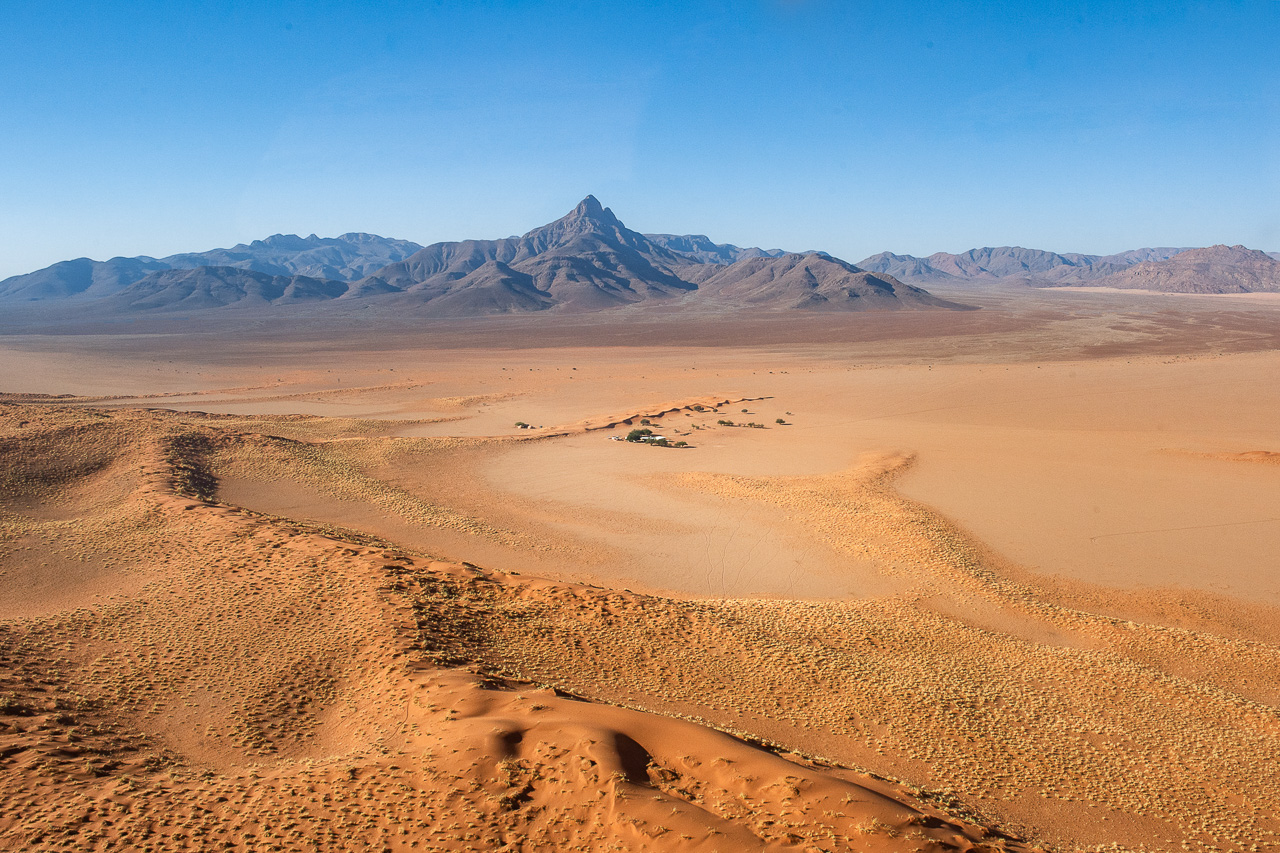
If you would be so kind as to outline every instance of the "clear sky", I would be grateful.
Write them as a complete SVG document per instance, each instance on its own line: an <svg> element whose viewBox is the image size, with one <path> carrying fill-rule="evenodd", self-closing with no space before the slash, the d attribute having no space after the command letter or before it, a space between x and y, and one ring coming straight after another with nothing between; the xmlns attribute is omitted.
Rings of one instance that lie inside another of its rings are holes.
<svg viewBox="0 0 1280 853"><path fill-rule="evenodd" d="M916 254L1007 244L1104 254L1140 246L1233 243L1280 251L1280 2L846 2L758 0L712 3L616 2L97 2L0 2L0 278L68 258L198 251L284 232L328 236L355 229L425 242L520 233L559 216L591 192L636 230L707 234L720 242L832 252L853 261L882 250Z"/></svg>

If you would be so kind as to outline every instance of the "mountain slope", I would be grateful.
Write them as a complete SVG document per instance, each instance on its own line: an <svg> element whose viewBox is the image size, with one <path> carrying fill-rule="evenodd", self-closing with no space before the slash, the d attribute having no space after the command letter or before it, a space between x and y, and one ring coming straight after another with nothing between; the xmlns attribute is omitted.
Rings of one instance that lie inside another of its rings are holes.
<svg viewBox="0 0 1280 853"><path fill-rule="evenodd" d="M208 267L238 268L276 276L304 275L311 278L353 281L422 249L417 243L353 231L334 238L320 238L316 236L278 235L229 248L173 255L158 259L145 256L113 258L107 261L94 261L88 258L59 262L40 270L0 281L0 299L43 300L73 297L87 299L111 296L156 271Z"/></svg>
<svg viewBox="0 0 1280 853"><path fill-rule="evenodd" d="M234 267L277 275L300 275L344 281L353 281L406 257L421 249L418 243L359 232L350 232L333 238L320 238L313 234L305 238L294 235L279 234L247 244L239 244L229 249L215 249L204 252L179 254L160 259L172 268L194 268L202 266Z"/></svg>
<svg viewBox="0 0 1280 853"><path fill-rule="evenodd" d="M888 252L883 252L862 260L856 264L859 268L872 272L891 275L902 281L940 281L955 280L955 276L934 268L927 260L909 255L899 255Z"/></svg>
<svg viewBox="0 0 1280 853"><path fill-rule="evenodd" d="M1209 247L1189 250L1163 261L1147 261L1093 282L1096 286L1184 293L1217 294L1259 292L1280 292L1280 261L1261 251L1248 249L1241 245L1232 246L1216 245Z"/></svg>
<svg viewBox="0 0 1280 853"><path fill-rule="evenodd" d="M82 258L0 283L0 294L16 300L70 300L110 313L241 308L335 301L426 317L453 318L538 311L585 312L655 302L811 310L895 310L903 308L961 308L884 273L864 270L820 252L793 254L714 243L702 235L644 235L628 228L593 196L587 196L567 215L515 238L436 243L426 247L358 232L330 238L277 235L251 244L160 258L116 258L104 263Z"/></svg>
<svg viewBox="0 0 1280 853"><path fill-rule="evenodd" d="M926 283L970 281L1019 281L1042 285L1054 283L1068 284L1095 280L1121 271L1138 262L1163 260L1186 250L1172 247L1142 248L1106 256L1074 253L1061 254L1042 250L1006 246L976 248L960 254L937 252L925 258L883 252L860 261L857 265L866 270L890 274L901 280Z"/></svg>
<svg viewBox="0 0 1280 853"><path fill-rule="evenodd" d="M536 286L532 275L514 270L504 262L491 260L472 272L466 281L434 293L425 304L425 315L441 317L462 317L546 310L554 306L555 300ZM411 301L422 304L419 294L414 294Z"/></svg>
<svg viewBox="0 0 1280 853"><path fill-rule="evenodd" d="M117 257L106 261L95 261L85 258L59 262L40 270L0 281L0 299L29 300L41 300L71 298L91 299L111 295L152 272L170 268L165 262L145 257L128 258Z"/></svg>
<svg viewBox="0 0 1280 853"><path fill-rule="evenodd" d="M934 297L921 289L907 285L886 274L868 272L846 262L819 253L799 254L793 253L775 257L745 259L720 270L699 285L699 298L747 306L815 310L840 310L849 311L963 307Z"/></svg>
<svg viewBox="0 0 1280 853"><path fill-rule="evenodd" d="M759 257L777 257L786 253L782 250L778 249L767 250L755 247L742 248L731 244L718 244L703 235L644 234L644 237L652 243L698 264L731 264L741 260Z"/></svg>
<svg viewBox="0 0 1280 853"><path fill-rule="evenodd" d="M431 299L474 286L488 286L494 272L479 272L490 263L502 263L510 270L527 275L544 297L567 309L592 310L649 299L670 297L693 290L694 286L671 271L691 261L650 241L645 236L626 228L608 208L604 208L593 196L587 196L575 209L562 218L518 237L432 244L399 263L389 265L358 285L362 287L377 282ZM471 304L455 297L457 305Z"/></svg>
<svg viewBox="0 0 1280 853"><path fill-rule="evenodd" d="M1102 256L1101 260L1121 264L1130 265L1146 261L1163 261L1188 250L1192 247L1146 247L1106 256Z"/></svg>
<svg viewBox="0 0 1280 853"><path fill-rule="evenodd" d="M349 286L345 283L302 276L275 276L251 270L213 266L187 270L166 270L153 273L109 298L108 303L114 307L126 310L194 310L231 306L246 306L329 300L342 296Z"/></svg>
<svg viewBox="0 0 1280 853"><path fill-rule="evenodd" d="M1048 251L1015 247L985 247L978 249L973 249L961 254L936 253L926 259L933 268L960 278L990 278L1031 277L1068 267L1075 271L1088 266L1092 258L1080 255L1062 255Z"/></svg>

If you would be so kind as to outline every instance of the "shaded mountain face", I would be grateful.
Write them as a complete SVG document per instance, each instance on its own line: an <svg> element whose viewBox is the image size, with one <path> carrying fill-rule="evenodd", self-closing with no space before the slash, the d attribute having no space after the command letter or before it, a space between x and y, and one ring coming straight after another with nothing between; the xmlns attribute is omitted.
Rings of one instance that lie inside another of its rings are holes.
<svg viewBox="0 0 1280 853"><path fill-rule="evenodd" d="M1280 261L1267 253L1242 246L1215 245L1210 247L1187 250L1165 260L1143 262L1093 282L1099 286L1184 293L1218 294L1258 292L1280 292Z"/></svg>
<svg viewBox="0 0 1280 853"><path fill-rule="evenodd" d="M353 232L334 238L320 238L315 236L279 235L230 248L180 254L158 259L144 256L130 258L118 257L102 262L84 258L57 263L41 270L0 281L0 299L44 300L72 297L90 299L109 296L159 270L207 267L231 267L279 276L303 275L314 278L353 281L410 255L422 247L412 242Z"/></svg>
<svg viewBox="0 0 1280 853"><path fill-rule="evenodd" d="M1019 247L985 247L958 254L939 252L925 258L884 252L860 261L858 266L868 270L890 274L904 281L935 282L976 280L981 281L1020 281L1038 285L1073 284L1092 281L1123 270L1136 263L1169 258L1186 249L1166 247L1137 249L1112 255L1063 254Z"/></svg>
<svg viewBox="0 0 1280 853"><path fill-rule="evenodd" d="M906 284L887 274L869 272L841 260L820 253L798 254L793 253L775 257L749 258L719 269L699 285L698 298L748 306L812 310L865 311L964 307L935 297L923 290Z"/></svg>
<svg viewBox="0 0 1280 853"><path fill-rule="evenodd" d="M520 236L503 239L437 243L425 248L405 260L382 269L360 287L375 282L434 300L488 282L493 273L486 265L497 261L511 271L528 276L534 287L545 295L547 304L569 309L593 310L652 299L666 298L696 289L672 271L692 261L648 240L645 236L626 228L610 210L589 195L565 217ZM457 304L470 304L458 299Z"/></svg>
<svg viewBox="0 0 1280 853"><path fill-rule="evenodd" d="M42 300L72 298L92 299L110 295L154 271L168 269L169 265L155 259L143 257L131 258L117 257L106 261L94 261L88 258L59 262L36 272L12 277L0 282L0 299L31 300Z"/></svg>
<svg viewBox="0 0 1280 853"><path fill-rule="evenodd" d="M1062 267L1077 268L1084 265L1083 256L1064 256L1056 253L1018 247L987 248L971 249L961 254L936 253L926 259L932 268L959 278L1004 278L1014 276L1028 277Z"/></svg>
<svg viewBox="0 0 1280 853"><path fill-rule="evenodd" d="M444 292L426 303L426 316L459 317L537 311L553 307L554 302L548 294L538 289L532 275L517 271L501 261L488 261L471 273L469 284Z"/></svg>
<svg viewBox="0 0 1280 853"><path fill-rule="evenodd" d="M1155 247L1137 249L1106 256L1102 256L1102 260L1125 265L1130 265L1147 261L1163 261L1183 252L1189 251L1191 247Z"/></svg>
<svg viewBox="0 0 1280 853"><path fill-rule="evenodd" d="M873 272L891 275L902 281L942 281L955 280L957 277L932 267L927 260L909 255L900 255L888 252L883 252L858 262L857 266L862 269Z"/></svg>
<svg viewBox="0 0 1280 853"><path fill-rule="evenodd" d="M153 273L123 289L106 300L111 307L126 310L196 310L210 308L323 301L340 297L349 289L347 283L302 276L276 276L261 272L230 267L207 266L189 270L166 270Z"/></svg>
<svg viewBox="0 0 1280 853"><path fill-rule="evenodd" d="M305 238L294 235L278 235L225 249L216 249L205 252L174 255L161 259L173 268L194 268L202 266L218 266L248 269L275 275L300 275L344 281L354 281L408 256L422 248L417 243L358 232L351 232L332 238L320 238L313 234Z"/></svg>

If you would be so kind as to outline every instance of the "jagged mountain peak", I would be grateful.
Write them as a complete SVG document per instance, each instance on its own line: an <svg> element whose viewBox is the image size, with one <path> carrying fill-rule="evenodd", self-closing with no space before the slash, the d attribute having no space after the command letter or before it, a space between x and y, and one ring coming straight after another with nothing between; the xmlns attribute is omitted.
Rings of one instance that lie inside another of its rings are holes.
<svg viewBox="0 0 1280 853"><path fill-rule="evenodd" d="M554 239L570 238L580 234L593 233L618 234L623 233L632 234L610 209L601 205L593 195L588 195L566 215L555 221L528 232L524 237L531 238L540 235L555 235Z"/></svg>
<svg viewBox="0 0 1280 853"><path fill-rule="evenodd" d="M613 216L612 212L602 206L593 194L588 194L574 209L570 215L593 217L603 217L607 212L610 217Z"/></svg>
<svg viewBox="0 0 1280 853"><path fill-rule="evenodd" d="M567 214L553 222L531 230L518 239L514 260L518 261L552 251L594 251L604 247L643 254L666 264L678 264L679 259L666 250L652 244L643 235L628 228L606 207L602 206L594 196L589 195Z"/></svg>
<svg viewBox="0 0 1280 853"><path fill-rule="evenodd" d="M274 234L266 238L255 240L248 244L237 244L236 248L243 246L247 248L266 248L278 250L304 250L315 246L323 241L314 234L304 238L296 234Z"/></svg>

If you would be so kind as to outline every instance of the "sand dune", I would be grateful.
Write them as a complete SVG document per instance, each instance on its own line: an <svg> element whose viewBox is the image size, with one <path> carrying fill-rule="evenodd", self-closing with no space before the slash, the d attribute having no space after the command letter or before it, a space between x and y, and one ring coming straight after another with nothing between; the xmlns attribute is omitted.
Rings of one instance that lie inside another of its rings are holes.
<svg viewBox="0 0 1280 853"><path fill-rule="evenodd" d="M1 838L24 849L220 847L376 846L382 849L540 849L548 845L661 849L789 849L806 843L859 845L861 849L997 850L1022 848L991 829L941 812L909 788L776 752L692 723L572 698L530 683L488 677L483 640L475 635L469 600L476 585L524 591L459 564L432 562L370 538L311 528L216 502L215 475L204 462L222 444L242 435L156 414L5 405L1 424L9 452L16 432L29 452L21 470L6 457L5 567L40 557L64 566L95 555L109 572L136 579L134 589L92 593L92 605L3 622L0 669L3 685ZM137 472L108 495L82 488L117 467ZM5 571L5 602L22 598L25 579ZM59 453L69 431L80 433L86 455ZM576 589L544 583L542 595L573 597ZM75 587L77 573L62 571L62 582ZM456 594L460 607L439 605Z"/></svg>
<svg viewBox="0 0 1280 853"><path fill-rule="evenodd" d="M556 325L521 339L503 324L403 332L393 345L293 329L272 340L221 329L193 343L159 335L5 339L11 394L0 405L0 845L17 849L476 849L1265 850L1279 845L1280 667L1279 479L1273 306L1171 296L1085 295L1087 311L1038 290L1013 311L994 288L948 328L895 317L876 332L855 316L805 329L760 326ZM642 421L695 446L683 452L609 441Z"/></svg>

